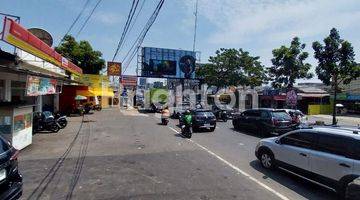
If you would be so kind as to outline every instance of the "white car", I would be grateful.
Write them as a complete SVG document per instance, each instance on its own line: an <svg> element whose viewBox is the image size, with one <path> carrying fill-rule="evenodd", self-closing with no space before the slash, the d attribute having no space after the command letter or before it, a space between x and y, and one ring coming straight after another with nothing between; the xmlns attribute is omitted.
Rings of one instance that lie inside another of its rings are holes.
<svg viewBox="0 0 360 200"><path fill-rule="evenodd" d="M293 131L278 137L263 139L259 142L256 148L255 154L263 167L268 169L278 167L292 173L324 186L331 188L343 195L346 190L347 185L355 179L360 177L360 129L324 127L316 127L318 128L301 129Z"/></svg>

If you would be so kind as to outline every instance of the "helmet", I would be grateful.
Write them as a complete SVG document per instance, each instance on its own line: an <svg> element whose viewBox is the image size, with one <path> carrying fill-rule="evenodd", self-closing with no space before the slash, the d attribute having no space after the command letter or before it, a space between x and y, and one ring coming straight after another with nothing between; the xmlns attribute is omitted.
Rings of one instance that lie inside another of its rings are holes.
<svg viewBox="0 0 360 200"><path fill-rule="evenodd" d="M190 114L190 110L186 110L185 113L186 115Z"/></svg>

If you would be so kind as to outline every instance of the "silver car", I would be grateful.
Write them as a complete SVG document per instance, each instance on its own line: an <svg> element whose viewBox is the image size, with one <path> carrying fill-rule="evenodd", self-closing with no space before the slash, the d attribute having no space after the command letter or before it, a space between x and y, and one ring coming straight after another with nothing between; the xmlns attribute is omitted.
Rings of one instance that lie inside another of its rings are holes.
<svg viewBox="0 0 360 200"><path fill-rule="evenodd" d="M268 169L278 167L319 184L333 189L343 195L349 183L360 176L360 129L348 128L319 127L317 128L301 129L290 132L281 136L263 139L259 142L256 148L255 154L263 167Z"/></svg>

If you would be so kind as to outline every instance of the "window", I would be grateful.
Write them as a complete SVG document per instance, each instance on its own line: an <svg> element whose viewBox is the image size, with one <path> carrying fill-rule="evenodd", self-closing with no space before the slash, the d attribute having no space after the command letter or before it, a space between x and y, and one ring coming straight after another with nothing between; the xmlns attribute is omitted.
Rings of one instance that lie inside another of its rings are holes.
<svg viewBox="0 0 360 200"><path fill-rule="evenodd" d="M288 114L284 111L279 111L281 112L277 111L279 112L272 112L272 116L277 120L291 120L291 118L289 114Z"/></svg>
<svg viewBox="0 0 360 200"><path fill-rule="evenodd" d="M264 119L270 118L270 116L268 112L264 111L262 111L261 114L261 118L266 118Z"/></svg>
<svg viewBox="0 0 360 200"><path fill-rule="evenodd" d="M333 154L344 156L350 156L351 153L350 152L349 147L350 149L352 143L352 139L347 137L334 135L326 134L319 134L318 139L317 150L320 151Z"/></svg>
<svg viewBox="0 0 360 200"><path fill-rule="evenodd" d="M307 148L312 148L314 141L314 134L310 132L295 132L297 133L293 133L281 138L281 144L284 144L298 147Z"/></svg>
<svg viewBox="0 0 360 200"><path fill-rule="evenodd" d="M251 111L248 111L246 116L253 117L260 117L260 111L253 110L249 110Z"/></svg>
<svg viewBox="0 0 360 200"><path fill-rule="evenodd" d="M354 159L360 160L360 140L354 140L354 156L353 154Z"/></svg>

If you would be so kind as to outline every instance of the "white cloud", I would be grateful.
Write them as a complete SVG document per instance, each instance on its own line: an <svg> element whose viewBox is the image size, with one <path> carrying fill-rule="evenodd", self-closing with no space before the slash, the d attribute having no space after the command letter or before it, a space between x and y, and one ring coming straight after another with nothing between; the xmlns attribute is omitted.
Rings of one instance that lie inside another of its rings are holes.
<svg viewBox="0 0 360 200"><path fill-rule="evenodd" d="M269 42L286 40L296 35L300 37L304 37L325 36L332 27L336 27L341 30L357 24L360 19L360 1L358 0L262 0L203 0L199 0L199 10L200 16L205 18L217 27L208 39L209 42L216 44L241 44L256 39L261 38L265 42ZM185 2L189 10L193 10L194 5L193 0L189 0Z"/></svg>
<svg viewBox="0 0 360 200"><path fill-rule="evenodd" d="M115 13L107 12L98 11L94 16L94 19L101 23L105 25L111 26L113 25L120 24L122 22L123 18L124 17L120 15Z"/></svg>

